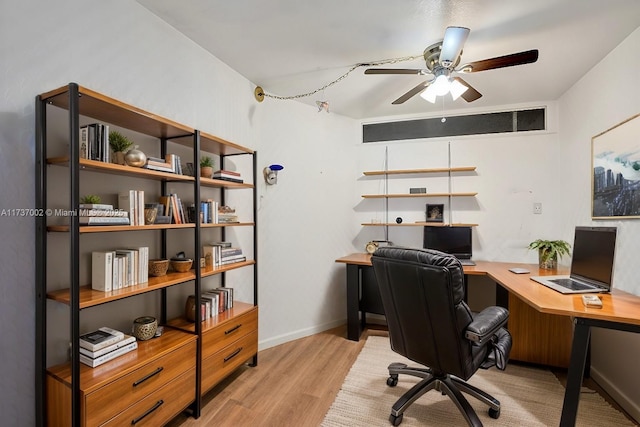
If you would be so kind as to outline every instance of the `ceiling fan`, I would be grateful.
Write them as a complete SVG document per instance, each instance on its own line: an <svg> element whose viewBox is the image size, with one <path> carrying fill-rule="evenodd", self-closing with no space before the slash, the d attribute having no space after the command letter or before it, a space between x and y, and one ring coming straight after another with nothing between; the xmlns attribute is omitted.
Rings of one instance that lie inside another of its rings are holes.
<svg viewBox="0 0 640 427"><path fill-rule="evenodd" d="M426 62L426 69L398 69L372 68L365 70L365 74L402 74L433 75L433 78L422 82L391 103L400 105L418 93L427 100L434 103L437 96L445 95L450 92L454 100L461 96L466 102L473 102L483 95L460 77L454 75L454 73L470 73L531 63L537 62L539 50L535 49L468 63L464 63L459 67L462 51L470 30L463 27L450 26L446 29L443 41L434 44L426 48L423 55Z"/></svg>

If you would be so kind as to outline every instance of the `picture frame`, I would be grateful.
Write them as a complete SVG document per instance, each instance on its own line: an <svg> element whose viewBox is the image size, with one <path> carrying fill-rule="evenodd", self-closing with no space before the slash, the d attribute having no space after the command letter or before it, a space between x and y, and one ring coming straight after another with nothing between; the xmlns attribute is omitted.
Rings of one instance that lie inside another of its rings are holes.
<svg viewBox="0 0 640 427"><path fill-rule="evenodd" d="M426 204L426 212L425 210L426 217L425 221L432 223L443 223L444 204Z"/></svg>
<svg viewBox="0 0 640 427"><path fill-rule="evenodd" d="M592 157L591 202L592 220L619 218L640 218L640 174L640 113L639 113L592 137Z"/></svg>

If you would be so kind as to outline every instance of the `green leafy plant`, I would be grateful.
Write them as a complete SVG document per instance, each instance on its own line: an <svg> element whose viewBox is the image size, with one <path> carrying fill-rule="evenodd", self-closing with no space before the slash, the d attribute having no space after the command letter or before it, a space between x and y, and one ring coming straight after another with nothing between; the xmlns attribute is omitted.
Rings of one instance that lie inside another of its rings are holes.
<svg viewBox="0 0 640 427"><path fill-rule="evenodd" d="M132 141L118 131L110 131L109 134L109 144L111 148L114 152L124 152L128 150L127 149L133 145Z"/></svg>
<svg viewBox="0 0 640 427"><path fill-rule="evenodd" d="M99 204L101 200L101 198L99 196L95 195L87 195L83 197L82 197L80 201L81 203L86 204Z"/></svg>
<svg viewBox="0 0 640 427"><path fill-rule="evenodd" d="M551 269L556 268L558 259L565 255L569 255L571 246L568 242L561 240L548 240L538 239L528 244L528 249L533 250L537 250L539 255L539 264L541 268Z"/></svg>
<svg viewBox="0 0 640 427"><path fill-rule="evenodd" d="M213 167L213 163L214 165L212 158L208 156L202 156L200 160L200 167Z"/></svg>

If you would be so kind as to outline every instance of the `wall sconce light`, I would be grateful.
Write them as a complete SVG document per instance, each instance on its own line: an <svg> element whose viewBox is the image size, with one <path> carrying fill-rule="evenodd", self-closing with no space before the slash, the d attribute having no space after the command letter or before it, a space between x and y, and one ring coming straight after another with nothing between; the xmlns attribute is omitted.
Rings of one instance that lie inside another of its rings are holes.
<svg viewBox="0 0 640 427"><path fill-rule="evenodd" d="M283 165L273 164L269 166L264 168L263 171L264 176L266 184L272 185L277 184L277 173L285 167L281 166Z"/></svg>

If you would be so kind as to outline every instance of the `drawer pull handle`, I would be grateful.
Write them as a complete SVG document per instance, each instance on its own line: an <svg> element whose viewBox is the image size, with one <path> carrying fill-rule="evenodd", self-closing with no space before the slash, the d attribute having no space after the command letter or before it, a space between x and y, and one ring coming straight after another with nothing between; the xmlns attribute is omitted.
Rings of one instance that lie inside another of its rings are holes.
<svg viewBox="0 0 640 427"><path fill-rule="evenodd" d="M240 347L231 354L228 356L224 358L224 362L226 362L230 360L239 354L243 349L244 348Z"/></svg>
<svg viewBox="0 0 640 427"><path fill-rule="evenodd" d="M239 324L230 329L225 331L225 335L227 335L239 329L242 325L243 324Z"/></svg>
<svg viewBox="0 0 640 427"><path fill-rule="evenodd" d="M152 377L160 373L163 369L163 367L159 367L154 371L142 378L138 380L133 383L133 387L135 387L141 384Z"/></svg>
<svg viewBox="0 0 640 427"><path fill-rule="evenodd" d="M136 418L131 421L131 425L134 425L141 421L147 416L149 415L161 406L164 402L163 400L159 400L156 404L140 416Z"/></svg>

